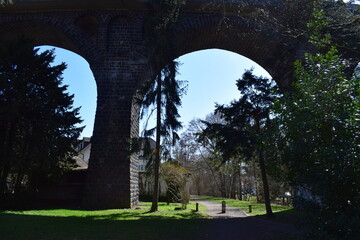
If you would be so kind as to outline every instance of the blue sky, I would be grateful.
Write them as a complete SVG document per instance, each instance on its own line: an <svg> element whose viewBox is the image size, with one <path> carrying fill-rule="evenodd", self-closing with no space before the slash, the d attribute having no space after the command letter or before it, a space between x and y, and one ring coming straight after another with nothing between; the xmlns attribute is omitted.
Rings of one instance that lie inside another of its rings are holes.
<svg viewBox="0 0 360 240"><path fill-rule="evenodd" d="M194 52L183 56L178 59L181 64L178 79L188 81L188 89L187 93L183 98L183 103L180 110L181 120L184 126L194 118L203 118L214 110L215 103L224 104L230 103L231 100L239 98L239 94L235 84L236 80L240 78L246 69L254 68L254 74L270 77L267 72L254 62L240 55L227 51L215 49ZM81 136L87 137L92 135L96 106L96 84L92 73L87 62L83 58L76 54L60 48L55 48L55 65L63 62L67 63L68 67L63 74L64 84L69 85L68 89L70 93L75 95L74 102L74 107L81 107L80 114L86 126ZM55 47L41 46L40 51L53 48Z"/></svg>

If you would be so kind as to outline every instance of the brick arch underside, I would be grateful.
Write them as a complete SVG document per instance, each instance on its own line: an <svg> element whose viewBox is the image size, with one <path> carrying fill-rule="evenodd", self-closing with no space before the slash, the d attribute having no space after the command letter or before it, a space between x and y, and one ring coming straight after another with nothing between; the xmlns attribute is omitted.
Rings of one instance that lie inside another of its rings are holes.
<svg viewBox="0 0 360 240"><path fill-rule="evenodd" d="M221 18L195 17L190 16L181 26L175 37L175 42L177 51L174 55L174 58L196 51L216 48L233 52L249 58L261 66L276 80L280 87L286 89L289 85L289 81L291 81L291 73L292 65L298 54L297 49L286 44L284 39L280 39L271 29L266 32L251 26L244 26L243 20L234 21L229 25L221 24Z"/></svg>
<svg viewBox="0 0 360 240"><path fill-rule="evenodd" d="M81 52L77 46L62 32L54 28L49 25L26 21L19 21L13 22L0 24L1 43L5 43L16 39L23 36L32 40L36 46L45 45L49 45L66 49L75 53L81 55Z"/></svg>
<svg viewBox="0 0 360 240"><path fill-rule="evenodd" d="M0 43L5 44L10 41L13 41L19 37L23 36L32 40L35 46L48 45L65 49L77 54L81 56L89 62L88 60L92 60L94 61L97 55L96 52L95 42L91 39L73 23L77 19L67 18L62 18L62 20L56 21L57 17L49 17L45 16L37 18L35 17L26 15L19 18L2 21L0 25Z"/></svg>

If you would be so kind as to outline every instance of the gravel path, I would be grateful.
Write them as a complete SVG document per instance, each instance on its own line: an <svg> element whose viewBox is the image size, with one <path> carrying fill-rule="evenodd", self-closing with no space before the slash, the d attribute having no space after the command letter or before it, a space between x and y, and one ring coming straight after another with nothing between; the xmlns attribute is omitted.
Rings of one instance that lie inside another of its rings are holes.
<svg viewBox="0 0 360 240"><path fill-rule="evenodd" d="M213 218L243 218L248 216L245 212L237 208L226 206L226 212L224 213L221 212L222 208L221 204L208 201L200 199L194 198L192 200L204 205L207 208L206 213Z"/></svg>

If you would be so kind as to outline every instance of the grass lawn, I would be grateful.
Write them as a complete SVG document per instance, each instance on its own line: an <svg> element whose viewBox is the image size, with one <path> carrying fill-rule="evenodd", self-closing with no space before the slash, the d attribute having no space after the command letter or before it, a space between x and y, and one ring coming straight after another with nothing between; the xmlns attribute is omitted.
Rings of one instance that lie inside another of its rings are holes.
<svg viewBox="0 0 360 240"><path fill-rule="evenodd" d="M64 217L77 217L90 219L95 220L132 220L161 218L172 219L191 219L206 218L206 215L201 212L194 212L195 208L195 203L190 203L187 208L187 210L173 210L177 207L181 207L181 204L175 203L171 203L168 205L162 202L159 203L159 211L155 212L149 212L151 206L151 202L140 202L136 209L120 209L98 210L91 211L83 210L56 209L17 211L4 211L0 213L11 214L34 216ZM203 212L206 208L204 206L200 205L199 210Z"/></svg>
<svg viewBox="0 0 360 240"><path fill-rule="evenodd" d="M97 211L71 210L63 209L41 210L17 211L4 211L0 212L0 240L18 239L39 240L56 240L60 239L73 240L81 240L104 239L108 240L117 239L166 239L170 236L175 236L171 239L196 239L196 236L201 233L206 226L207 216L200 212L191 211L196 208L194 203L189 204L187 210L173 210L180 204L172 204L160 203L158 212L152 213L148 213L151 203L141 203L138 209L132 209L117 210L117 209ZM200 210L206 209L200 205Z"/></svg>

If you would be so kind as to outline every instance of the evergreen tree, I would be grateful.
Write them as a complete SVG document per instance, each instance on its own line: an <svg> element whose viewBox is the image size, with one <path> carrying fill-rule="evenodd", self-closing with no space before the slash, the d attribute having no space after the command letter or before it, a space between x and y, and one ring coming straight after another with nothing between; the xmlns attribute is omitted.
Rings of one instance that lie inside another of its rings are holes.
<svg viewBox="0 0 360 240"><path fill-rule="evenodd" d="M154 128L144 131L144 137L152 137L156 132L156 144L154 160L154 184L153 203L150 211L157 211L159 188L159 170L161 159L161 152L166 159L170 154L170 148L179 138L176 132L181 128L181 124L178 119L180 116L178 112L178 108L181 104L181 96L186 89L181 86L182 82L176 79L177 69L178 62L172 60L165 68L161 70L155 78L156 81L150 81L143 87L144 97L140 101L143 108L143 117L148 109L155 105L156 115L156 125Z"/></svg>
<svg viewBox="0 0 360 240"><path fill-rule="evenodd" d="M265 130L271 125L271 117L270 108L277 96L276 92L278 92L276 84L272 81L259 77L254 76L251 70L245 72L242 78L237 81L237 86L241 96L239 100L233 102L228 106L221 105L216 108L215 113L220 115L225 121L225 124L215 124L207 123L207 128L203 134L217 139L217 146L225 155L225 159L229 159L231 156L242 155L248 158L256 158L260 167L265 199L266 211L268 216L273 216L270 203L270 198L268 182L266 172L265 156L266 152L264 145L265 137L264 139Z"/></svg>
<svg viewBox="0 0 360 240"><path fill-rule="evenodd" d="M53 51L46 51L38 54L38 49L34 49L31 42L23 38L9 45L1 47L0 52L0 170L0 195L11 192L17 194L25 190L34 191L45 180L58 176L70 166L74 147L77 143L77 139L82 130L81 126L76 128L76 124L81 123L79 116L79 108L72 108L73 96L66 92L68 87L62 84L62 73L67 66L63 63L56 66L52 66L54 59Z"/></svg>
<svg viewBox="0 0 360 240"><path fill-rule="evenodd" d="M145 26L146 37L150 53L150 62L156 72L155 77L145 83L139 94L144 99L139 99L138 103L142 106L144 114L150 107L155 105L156 113L156 127L144 132L144 137L151 137L156 131L156 146L154 159L150 158L150 162L154 162L154 186L152 206L150 211L154 212L158 210L159 187L159 172L162 152L165 156L169 154L169 143L173 143L179 138L176 132L182 125L178 120L179 115L177 109L181 104L180 97L186 89L181 87L182 83L176 79L178 64L174 59L163 66L164 62L172 57L176 46L174 44L174 27L177 21L181 7L186 3L182 0L151 0L147 2L149 13ZM164 138L160 144L162 136Z"/></svg>

